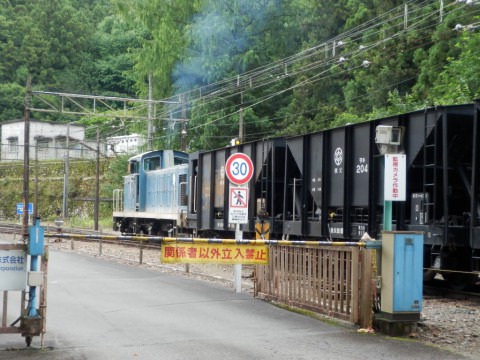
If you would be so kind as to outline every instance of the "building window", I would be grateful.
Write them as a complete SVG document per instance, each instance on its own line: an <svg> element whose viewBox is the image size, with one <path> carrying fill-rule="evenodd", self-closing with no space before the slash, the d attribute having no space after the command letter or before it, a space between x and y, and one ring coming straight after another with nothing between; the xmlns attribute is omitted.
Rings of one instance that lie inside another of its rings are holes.
<svg viewBox="0 0 480 360"><path fill-rule="evenodd" d="M10 138L12 139L8 139L8 152L11 153L18 153L18 138Z"/></svg>
<svg viewBox="0 0 480 360"><path fill-rule="evenodd" d="M49 145L49 141L47 140L42 140L38 139L37 142L38 151L44 151L48 150Z"/></svg>

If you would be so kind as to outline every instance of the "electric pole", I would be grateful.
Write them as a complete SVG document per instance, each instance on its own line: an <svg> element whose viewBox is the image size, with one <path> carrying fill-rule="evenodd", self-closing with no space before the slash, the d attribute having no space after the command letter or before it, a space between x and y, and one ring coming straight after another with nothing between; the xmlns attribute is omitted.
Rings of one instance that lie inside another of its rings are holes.
<svg viewBox="0 0 480 360"><path fill-rule="evenodd" d="M185 94L181 95L180 94L180 99L179 99L182 105L182 110L181 115L182 119L181 130L181 143L180 148L181 152L186 150L186 133L187 135L186 126L187 120L186 109Z"/></svg>
<svg viewBox="0 0 480 360"><path fill-rule="evenodd" d="M23 181L23 210L22 233L22 237L24 242L26 242L29 236L28 231L28 223L29 187L29 157L30 123L30 115L31 87L31 78L29 75L27 79L26 90L26 94L24 106L24 158Z"/></svg>
<svg viewBox="0 0 480 360"><path fill-rule="evenodd" d="M240 92L241 99L241 103L239 113L239 140L241 144L244 143L244 138L245 134L243 116L243 92Z"/></svg>
<svg viewBox="0 0 480 360"><path fill-rule="evenodd" d="M70 130L70 123L67 123L66 136L66 151L64 155L65 157L64 181L63 198L63 217L64 219L68 218L68 202L69 180L69 152L70 144L69 146Z"/></svg>
<svg viewBox="0 0 480 360"><path fill-rule="evenodd" d="M100 178L99 180L100 162L100 130L101 129L97 128L97 135L96 164L96 180L95 193L94 214L94 230L98 232L99 212L99 186Z"/></svg>
<svg viewBox="0 0 480 360"><path fill-rule="evenodd" d="M149 81L148 88L148 125L147 146L147 150L150 151L153 149L153 106L152 102L153 98L152 79L152 74L150 73L148 77L148 83Z"/></svg>

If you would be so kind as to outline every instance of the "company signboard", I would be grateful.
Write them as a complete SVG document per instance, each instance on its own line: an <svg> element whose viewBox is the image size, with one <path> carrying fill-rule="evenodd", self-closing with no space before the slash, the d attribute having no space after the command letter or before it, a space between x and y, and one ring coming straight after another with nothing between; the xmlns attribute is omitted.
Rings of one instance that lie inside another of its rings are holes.
<svg viewBox="0 0 480 360"><path fill-rule="evenodd" d="M0 291L20 291L25 290L26 286L27 262L27 252L22 250L0 250Z"/></svg>

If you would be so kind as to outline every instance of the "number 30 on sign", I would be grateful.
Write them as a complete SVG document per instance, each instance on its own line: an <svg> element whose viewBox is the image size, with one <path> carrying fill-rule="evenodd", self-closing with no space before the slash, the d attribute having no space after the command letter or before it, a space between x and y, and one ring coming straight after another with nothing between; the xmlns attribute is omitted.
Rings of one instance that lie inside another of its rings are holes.
<svg viewBox="0 0 480 360"><path fill-rule="evenodd" d="M242 153L237 153L230 156L227 160L225 168L226 174L229 180L234 184L241 185L249 182L253 175L254 170L252 161L246 154Z"/></svg>

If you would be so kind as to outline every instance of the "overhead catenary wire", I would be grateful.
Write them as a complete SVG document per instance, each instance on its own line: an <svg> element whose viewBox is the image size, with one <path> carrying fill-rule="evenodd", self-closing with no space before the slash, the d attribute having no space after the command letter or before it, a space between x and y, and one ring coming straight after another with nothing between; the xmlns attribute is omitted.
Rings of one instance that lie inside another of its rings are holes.
<svg viewBox="0 0 480 360"><path fill-rule="evenodd" d="M335 60L336 59L326 59L328 60L318 62L318 66L325 66L329 64L331 62ZM267 85L276 81L275 79L269 79L265 81L264 80L264 84L260 83L257 87L264 85ZM411 22L418 18L425 20L425 15L423 14L422 16L414 17L411 18ZM227 97L222 97L216 96L213 101L221 101L222 99L226 99ZM435 10L436 11L432 11L427 15L432 16L434 15L438 12ZM228 97L229 97L238 96L238 92L228 95ZM418 25L412 25L406 30L408 31L416 27ZM391 39L398 35L399 33L393 35L386 39ZM364 46L362 50L369 49ZM400 33L404 33L406 31L401 31ZM309 68L305 70L303 71L306 71L310 70ZM298 72L294 74L296 75L300 72ZM311 65L310 65L310 67L315 67ZM194 101L196 100L192 100L190 101ZM253 85L252 88L254 87ZM220 110L221 111L224 109Z"/></svg>
<svg viewBox="0 0 480 360"><path fill-rule="evenodd" d="M382 40L380 43L385 42L383 41L388 41L398 36L406 31L417 28L418 26L422 21L418 21L417 24L414 24L404 31L399 32L386 39ZM432 26L436 26L436 24L431 24L433 25L426 26L425 28L431 27ZM436 11L430 13L430 16L433 16L436 12ZM207 125L212 122L207 122L207 123L203 125ZM217 121L220 119L217 119L213 121ZM269 97L267 96L266 98L268 99ZM221 111L225 109L220 110ZM224 117L226 117L225 115ZM201 126L200 124L199 126Z"/></svg>
<svg viewBox="0 0 480 360"><path fill-rule="evenodd" d="M308 79L304 81L294 85L289 88L281 90L275 94L271 94L264 97L264 99L268 99L272 97L270 96L275 96L289 90L299 87L303 85L312 83L313 79L319 76L319 75L323 74L323 72L318 74L317 74ZM370 49L380 45L393 39L400 35L400 33L397 33L388 38L382 40L373 45L371 45ZM326 78L332 76L330 75L328 76L314 81L322 80L325 80ZM215 111L217 112L221 112L225 110L227 108L222 108L222 109ZM214 113L209 113L204 116L209 116L213 114ZM340 57L339 59L344 59L344 57ZM221 118L226 117L230 115L226 115ZM259 103L258 100L255 104L255 105ZM221 119L220 117L219 119L213 121L217 121ZM349 70L353 70L356 68L353 68ZM331 70L331 68L328 68L328 70ZM336 61L338 62L338 58Z"/></svg>
<svg viewBox="0 0 480 360"><path fill-rule="evenodd" d="M247 76L256 76L254 75L263 73L267 70L271 70L288 63L293 63L293 61L300 61L309 57L315 54L315 49L320 49L323 45L329 43L327 42L310 49L308 49L298 54L295 54L288 58L283 59L273 64L273 66L268 67L267 65L263 67L255 69L245 74ZM362 30L365 31L365 24L361 24L356 28L334 38L337 39L345 38L352 35L356 31L358 32ZM381 26L386 23L392 21L392 19L388 18L380 22L374 22L375 19L369 20L366 24L374 24L369 27L371 28ZM377 17L380 19L387 16L390 13L394 11L400 11L396 18L402 17L400 10L402 6L392 9L388 12ZM265 86L277 80L268 79L254 87ZM220 82L210 84L205 87L215 86L222 83L231 82L232 79L227 79ZM219 89L215 93L215 101L221 100ZM324 66L328 65L328 61L319 63L318 66ZM309 71L311 67L315 67L315 64L307 66L304 71ZM238 93L229 94L228 97L238 96ZM224 92L229 91L229 87L224 87L222 91ZM164 113L155 117L158 119L165 115ZM419 3L421 5L429 2L427 0ZM408 4L412 4L416 1L409 1ZM179 109L174 112L178 114L181 110ZM297 72L291 75L297 75L301 72ZM196 99L191 99L190 102L191 103ZM436 10L431 12L436 14ZM307 55L302 57L302 53ZM396 26L399 24L395 24L391 26ZM197 89L191 90L196 92ZM238 75L236 79L240 79ZM271 73L270 76L274 76ZM162 100L167 101L168 99Z"/></svg>
<svg viewBox="0 0 480 360"><path fill-rule="evenodd" d="M201 100L204 106L237 96L243 91L260 89L276 82L288 79L293 82L298 76L318 69L318 73L305 80L293 85L286 84L284 89L271 93L266 93L254 101L246 102L246 106L253 107L276 97L286 92L311 83L327 79L331 75L322 77L329 69L338 65L338 60L341 56L349 61L359 58L360 54L366 54L370 50L415 28L438 14L439 10L435 8L424 15L423 10L435 4L431 1L417 1L411 0L404 3L413 7L409 15L410 26L403 30L403 27L404 5L399 6L324 42L280 60L270 63L235 76L194 89L184 93L187 100L187 107ZM332 49L341 42L347 45L357 42L360 44L357 49L334 57L330 55L309 63L307 66L295 68L299 64L316 56L321 56L326 49L332 55ZM379 41L368 44L360 43L361 35L368 31L372 31L370 35L373 36L402 26L402 30ZM170 105L167 113L161 110L155 117L156 121L166 117L168 113L171 120L176 114L181 114L181 107ZM445 6L443 16L459 11L468 5L451 3ZM231 105L202 115L197 120L234 109L238 105ZM239 112L237 110L190 129L188 130L198 129L225 118L233 116ZM174 129L170 134L155 139L178 135ZM123 125L125 129L132 127L132 121ZM165 101L177 99L178 95L162 100ZM370 60L364 59L362 65L367 61L371 64ZM138 107L139 112L143 109L143 105ZM350 72L359 67L351 67Z"/></svg>
<svg viewBox="0 0 480 360"><path fill-rule="evenodd" d="M371 90L375 92L380 92L384 91L401 84L413 80L419 76L414 76L393 84L389 84L388 86L382 88ZM293 117L307 113L310 113L319 109L320 108L313 108L315 109L310 109L302 112L294 114L290 114L284 117L279 117L268 120L278 120ZM366 93L351 100L359 99L370 95ZM159 139L174 135L176 134L171 134L169 135L165 135L157 138ZM212 122L197 126L197 128L211 124ZM339 104L344 103L344 100L332 105L336 105ZM443 65L436 68L437 70L441 70L443 67ZM328 122L334 119L333 118L323 121ZM225 116L226 118L232 114ZM229 126L227 125L219 125L222 126ZM273 130L270 132L272 133L275 131ZM228 138L228 136L225 137ZM321 104L324 105L326 104Z"/></svg>
<svg viewBox="0 0 480 360"><path fill-rule="evenodd" d="M214 91L213 96L217 97L226 91L240 87L245 86L245 84L250 82L250 79L255 79L255 75L264 74L268 76L276 76L274 70L277 69L277 73L282 73L284 65L302 61L323 51L323 46L330 44L334 41L347 38L353 34L350 32L346 32L328 41L287 58L275 62L269 67L266 66L255 69L249 72L211 84L205 86L200 88L195 89L183 94L190 95L199 89L202 89L202 98L206 98L206 95L208 87L213 87L217 88L220 84L227 83L231 85L225 86L222 89ZM358 27L357 33L361 34L370 29L373 28L382 26L388 22L392 21L392 19L387 19L381 22L375 23L370 27L364 28ZM403 5L391 10L392 11L402 9L402 13L395 18L399 18L403 16ZM432 10L431 14L436 14L439 10ZM399 26L399 24L395 24L391 27ZM423 1L422 4L427 3L427 1ZM422 14L422 16L429 15L429 14ZM238 82L239 77L242 81ZM413 4L413 1L408 2Z"/></svg>

